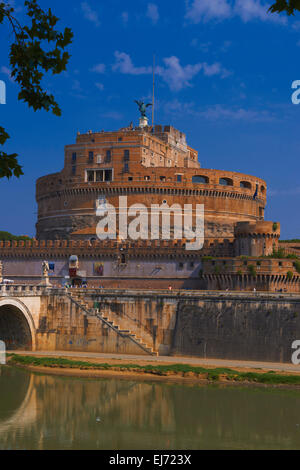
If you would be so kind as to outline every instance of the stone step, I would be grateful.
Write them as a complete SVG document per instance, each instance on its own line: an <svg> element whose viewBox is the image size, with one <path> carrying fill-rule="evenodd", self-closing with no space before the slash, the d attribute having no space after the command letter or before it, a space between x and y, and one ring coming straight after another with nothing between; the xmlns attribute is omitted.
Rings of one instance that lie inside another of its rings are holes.
<svg viewBox="0 0 300 470"><path fill-rule="evenodd" d="M151 347L146 343L144 343L142 339L138 337L135 333L130 330L124 330L120 329L120 326L115 323L113 322L115 321L111 321L109 317L104 315L98 314L100 318L106 322L107 324L111 326L121 334L124 335L133 340L149 353L149 354L158 356L158 353Z"/></svg>

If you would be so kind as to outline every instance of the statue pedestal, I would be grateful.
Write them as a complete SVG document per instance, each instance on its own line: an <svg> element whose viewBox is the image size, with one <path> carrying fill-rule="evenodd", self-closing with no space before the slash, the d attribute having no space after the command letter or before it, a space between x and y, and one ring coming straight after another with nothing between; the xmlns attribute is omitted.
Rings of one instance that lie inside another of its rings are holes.
<svg viewBox="0 0 300 470"><path fill-rule="evenodd" d="M147 127L148 125L148 119L145 115L145 117L141 117L139 120L139 127L142 128Z"/></svg>
<svg viewBox="0 0 300 470"><path fill-rule="evenodd" d="M42 279L42 282L37 285L44 287L48 287L51 288L52 286L51 284L48 276L44 276Z"/></svg>

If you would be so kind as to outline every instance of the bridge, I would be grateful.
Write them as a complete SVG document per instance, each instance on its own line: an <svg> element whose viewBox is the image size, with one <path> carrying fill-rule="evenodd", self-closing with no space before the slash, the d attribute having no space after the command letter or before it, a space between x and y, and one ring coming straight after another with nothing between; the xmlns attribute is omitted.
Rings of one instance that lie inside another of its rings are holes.
<svg viewBox="0 0 300 470"><path fill-rule="evenodd" d="M96 352L141 355L175 355L211 358L282 362L290 362L292 341L300 338L300 296L296 294L280 294L247 292L136 290L110 289L59 289L35 285L0 285L0 339L6 343L7 350Z"/></svg>

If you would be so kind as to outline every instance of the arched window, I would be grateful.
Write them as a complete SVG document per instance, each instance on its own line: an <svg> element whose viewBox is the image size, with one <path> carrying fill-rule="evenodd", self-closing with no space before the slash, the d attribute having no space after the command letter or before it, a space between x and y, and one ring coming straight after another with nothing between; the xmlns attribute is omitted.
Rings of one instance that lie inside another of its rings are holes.
<svg viewBox="0 0 300 470"><path fill-rule="evenodd" d="M247 189L251 189L252 187L251 183L246 181L241 181L240 183L240 187L243 188Z"/></svg>
<svg viewBox="0 0 300 470"><path fill-rule="evenodd" d="M267 189L263 186L261 186L261 193L264 194L266 190Z"/></svg>
<svg viewBox="0 0 300 470"><path fill-rule="evenodd" d="M209 178L205 176L196 175L192 177L192 182L196 184L208 184L209 182Z"/></svg>
<svg viewBox="0 0 300 470"><path fill-rule="evenodd" d="M220 178L219 183L220 185L227 186L233 186L233 180L229 178Z"/></svg>

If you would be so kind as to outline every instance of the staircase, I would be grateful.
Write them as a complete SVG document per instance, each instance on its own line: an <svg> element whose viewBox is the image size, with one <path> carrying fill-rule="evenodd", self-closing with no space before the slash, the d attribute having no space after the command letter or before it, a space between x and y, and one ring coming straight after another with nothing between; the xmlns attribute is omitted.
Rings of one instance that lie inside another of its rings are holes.
<svg viewBox="0 0 300 470"><path fill-rule="evenodd" d="M70 300L74 304L82 311L84 315L96 317L103 323L117 334L123 338L126 338L134 343L141 349L148 354L154 356L158 356L158 354L152 347L145 343L143 339L139 338L133 331L121 328L114 320L112 321L108 316L102 315L96 309L90 308L88 303L81 300L83 299L71 294L67 293L66 295Z"/></svg>

